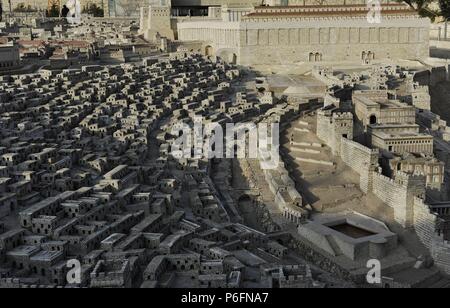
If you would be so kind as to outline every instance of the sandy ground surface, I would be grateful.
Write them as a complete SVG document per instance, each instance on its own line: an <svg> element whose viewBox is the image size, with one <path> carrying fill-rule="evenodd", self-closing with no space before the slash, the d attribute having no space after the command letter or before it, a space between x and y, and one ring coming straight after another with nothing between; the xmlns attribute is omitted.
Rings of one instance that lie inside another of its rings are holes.
<svg viewBox="0 0 450 308"><path fill-rule="evenodd" d="M286 132L283 141L283 146L286 153L287 153L286 162L291 173L297 184L297 188L313 208L320 211L325 211L330 208L350 202L358 202L363 193L358 189L359 175L346 165L339 158L333 156L329 147L325 146L321 140L315 135L316 127L316 116L306 116L298 121L294 122ZM329 166L320 164L305 162L297 160L301 158L319 160L329 162L335 165ZM296 145L303 143L314 143L323 145L320 148L301 145ZM290 142L291 138L295 142L292 146ZM305 151L313 151L313 153L303 152ZM306 129L310 132L301 131Z"/></svg>

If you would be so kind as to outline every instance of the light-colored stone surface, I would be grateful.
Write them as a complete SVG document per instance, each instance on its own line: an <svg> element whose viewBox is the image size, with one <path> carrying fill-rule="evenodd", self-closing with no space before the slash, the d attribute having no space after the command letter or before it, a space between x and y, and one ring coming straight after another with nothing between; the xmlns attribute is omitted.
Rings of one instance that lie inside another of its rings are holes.
<svg viewBox="0 0 450 308"><path fill-rule="evenodd" d="M265 19L248 17L239 22L229 23L206 21L185 22L178 25L179 36L180 40L203 40L210 43L217 53L227 52L236 54L239 63L244 65L267 64L274 65L301 62L341 61L362 61L362 53L369 51L375 55L375 59L414 59L428 57L428 30L429 24L426 20L413 17L385 17L382 24L369 24L365 17L332 17L292 18L278 17L274 15Z"/></svg>
<svg viewBox="0 0 450 308"><path fill-rule="evenodd" d="M245 16L239 13L242 9L230 7L222 8L221 18L211 12L209 17L180 18L167 16L170 9L160 12L161 7L143 8L141 14L141 21L153 19L149 24L145 22L141 25L141 31L148 36L157 33L170 38L176 37L182 41L204 41L204 52L230 59L242 65L286 65L303 62L308 63L327 61L346 61L364 63L382 59L420 59L429 57L429 29L430 23L428 19L420 18L407 8L398 4L383 6L383 21L379 24L368 22L365 7L348 5L339 7L325 6L320 10L315 10L310 7L258 7ZM229 18L237 14L238 18Z"/></svg>

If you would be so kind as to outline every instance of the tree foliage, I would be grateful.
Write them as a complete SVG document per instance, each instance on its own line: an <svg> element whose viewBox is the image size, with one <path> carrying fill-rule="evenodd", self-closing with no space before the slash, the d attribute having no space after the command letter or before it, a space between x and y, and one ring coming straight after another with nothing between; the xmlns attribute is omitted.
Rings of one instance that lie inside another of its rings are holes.
<svg viewBox="0 0 450 308"><path fill-rule="evenodd" d="M86 14L92 15L95 17L104 17L104 10L95 4L93 3L92 3L87 6L83 8L83 12L81 13Z"/></svg>
<svg viewBox="0 0 450 308"><path fill-rule="evenodd" d="M31 5L27 5L24 3L20 3L12 10L15 12L20 12L24 13L29 12L35 12L36 10L34 7L33 9Z"/></svg>
<svg viewBox="0 0 450 308"><path fill-rule="evenodd" d="M405 3L418 12L418 14L422 16L423 17L428 17L433 20L440 15L440 13L435 11L430 8L430 4L437 1L435 0L395 0L398 2ZM450 1L450 0L441 0L444 1Z"/></svg>
<svg viewBox="0 0 450 308"><path fill-rule="evenodd" d="M442 16L446 18L450 18L450 0L439 0L440 7Z"/></svg>
<svg viewBox="0 0 450 308"><path fill-rule="evenodd" d="M48 11L47 9L46 16L49 17L58 17L60 16L60 12L58 6L54 4L53 4L51 8Z"/></svg>

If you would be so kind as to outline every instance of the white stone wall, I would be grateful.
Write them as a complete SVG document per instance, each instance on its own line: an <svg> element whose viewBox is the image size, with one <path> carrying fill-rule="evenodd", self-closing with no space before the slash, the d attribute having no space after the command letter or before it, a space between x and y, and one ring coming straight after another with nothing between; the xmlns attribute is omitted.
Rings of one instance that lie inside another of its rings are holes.
<svg viewBox="0 0 450 308"><path fill-rule="evenodd" d="M446 241L445 241L440 237L435 234L432 241L431 254L435 262L435 265L443 271L448 274L450 274L450 242Z"/></svg>
<svg viewBox="0 0 450 308"><path fill-rule="evenodd" d="M320 53L323 61L361 61L362 51L372 51L375 55L375 59L394 58L421 58L428 57L428 30L429 22L421 19L411 17L384 19L382 24L378 25L369 24L365 18L351 17L343 17L339 18L295 18L279 21L275 18L266 20L254 19L243 23L245 37L240 39L244 42L241 47L240 64L255 64L255 58L259 64L282 64L292 62L310 62L310 53Z"/></svg>
<svg viewBox="0 0 450 308"><path fill-rule="evenodd" d="M241 22L225 22L202 20L178 23L178 36L180 40L202 40L210 42L216 50L223 48L237 48L238 63L244 65L267 64L287 64L295 62L309 62L312 54L319 54L322 61L361 61L362 52L372 51L375 55L375 59L408 59L425 58L429 56L429 20L413 17L405 17L385 18L380 25L369 24L365 18L355 17L327 18L255 19L246 19Z"/></svg>
<svg viewBox="0 0 450 308"><path fill-rule="evenodd" d="M406 191L392 179L385 176L376 172L372 173L373 181L373 193L387 205L393 208L399 204L404 202L406 199Z"/></svg>
<svg viewBox="0 0 450 308"><path fill-rule="evenodd" d="M343 138L341 142L341 159L349 166L355 171L360 174L360 187L363 192L367 193L372 190L371 179L371 173L374 168L378 165L378 160L379 150L373 150L351 140Z"/></svg>
<svg viewBox="0 0 450 308"><path fill-rule="evenodd" d="M416 198L414 200L414 228L417 235L421 241L430 251L435 263L440 269L450 275L450 243L444 240L442 236L439 236L436 232L436 228L438 217L436 214L431 212L429 207L422 199Z"/></svg>
<svg viewBox="0 0 450 308"><path fill-rule="evenodd" d="M423 200L415 197L414 202L414 228L416 233L422 242L427 248L431 249L432 245L432 239L435 233L436 227L437 218L436 214L430 212L429 206L425 204Z"/></svg>
<svg viewBox="0 0 450 308"><path fill-rule="evenodd" d="M209 42L216 51L222 48L239 48L240 44L240 31L239 22L228 22L213 21L209 22L184 22L177 24L179 40L186 41L204 41L207 45Z"/></svg>
<svg viewBox="0 0 450 308"><path fill-rule="evenodd" d="M382 124L400 123L404 124L409 123L415 123L416 115L415 116L416 109L412 106L406 106L398 109L391 108L385 109L387 110L380 109L379 114L377 118L377 123Z"/></svg>
<svg viewBox="0 0 450 308"><path fill-rule="evenodd" d="M348 112L344 112L340 113L333 113L332 127L333 126L331 131L333 140L332 141L332 150L334 155L339 155L341 150L341 145L342 139L346 139L353 140L353 117L352 113Z"/></svg>
<svg viewBox="0 0 450 308"><path fill-rule="evenodd" d="M414 197L419 196L423 196L425 191L425 179L423 176L409 175L402 172L398 172L395 180L389 178L377 172L372 172L372 177L373 193L386 204L394 209L394 219L404 227L410 227L414 225Z"/></svg>
<svg viewBox="0 0 450 308"><path fill-rule="evenodd" d="M423 196L425 187L425 177L411 175L401 172L398 173L396 180L391 179L383 175L374 170L378 165L378 150L373 150L353 141L342 138L340 146L340 156L344 163L360 174L360 188L366 193L371 192L387 205L394 209L394 219L404 227L413 227L417 235L421 241L429 250L437 266L443 271L450 275L450 243L446 241L436 233L437 215L431 212L429 206L420 198L415 196ZM329 117L325 116L323 111L318 111L318 126L317 130L322 140L329 142L330 139L326 133L330 128Z"/></svg>
<svg viewBox="0 0 450 308"><path fill-rule="evenodd" d="M331 116L330 112L328 112L320 110L317 114L317 134L318 138L325 142L325 144L326 144L331 147L331 133L332 131Z"/></svg>
<svg viewBox="0 0 450 308"><path fill-rule="evenodd" d="M450 275L450 243L446 241L436 233L437 215L431 212L429 206L420 198L414 196L422 193L421 183L422 179L403 175L400 176L400 180L395 181L376 172L371 171L369 167L375 165L378 154L372 152L372 150L357 143L343 138L341 145L341 157L344 162L360 174L361 189L365 192L373 191L376 196L386 204L394 209L395 220L405 227L413 226L415 231L421 241L429 250L437 266L443 271Z"/></svg>
<svg viewBox="0 0 450 308"><path fill-rule="evenodd" d="M334 155L339 155L341 150L341 142L342 136L351 140L353 139L353 115L347 112L341 113L333 113L329 110L319 110L317 117L317 136L327 144L331 148Z"/></svg>
<svg viewBox="0 0 450 308"><path fill-rule="evenodd" d="M170 7L153 6L151 7L146 7L140 8L140 33L144 34L145 38L150 40L156 38L154 37L158 34L171 40L174 40L175 36L172 27L170 15L171 11Z"/></svg>

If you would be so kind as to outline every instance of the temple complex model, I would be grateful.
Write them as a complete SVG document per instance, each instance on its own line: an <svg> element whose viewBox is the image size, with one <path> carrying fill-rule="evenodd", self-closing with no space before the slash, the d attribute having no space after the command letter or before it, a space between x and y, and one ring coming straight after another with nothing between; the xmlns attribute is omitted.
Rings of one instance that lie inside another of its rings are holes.
<svg viewBox="0 0 450 308"><path fill-rule="evenodd" d="M397 3L382 4L382 23L370 23L366 20L370 10L365 4L312 6L253 6L249 3L232 3L219 7L213 6L209 8L207 16L197 17L173 16L174 10L168 2L141 10L141 30L149 40L160 36L185 41L202 42L201 48L206 53L219 56L230 61L243 65L270 64L287 64L301 62L344 61L359 61L369 63L374 60L391 59L423 59L429 56L429 32L430 22L428 18L421 18L410 7Z"/></svg>

